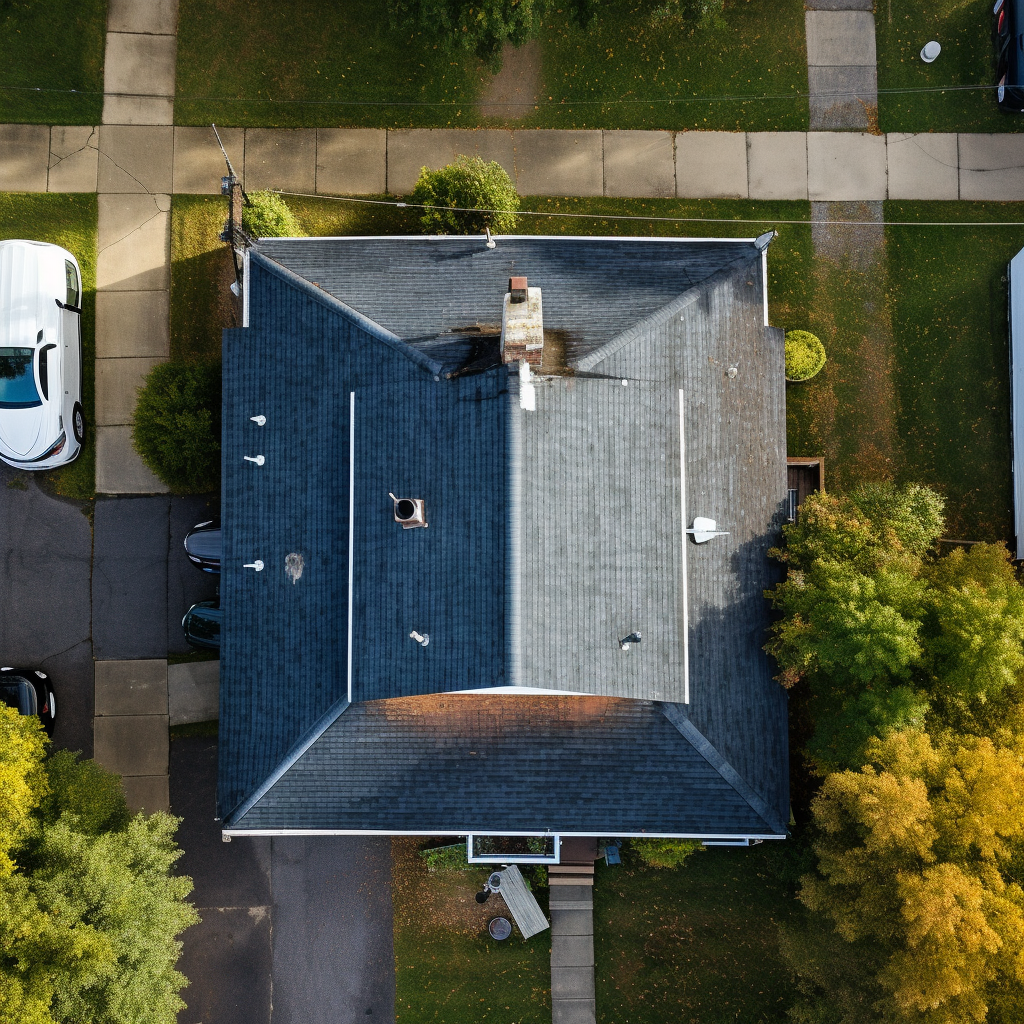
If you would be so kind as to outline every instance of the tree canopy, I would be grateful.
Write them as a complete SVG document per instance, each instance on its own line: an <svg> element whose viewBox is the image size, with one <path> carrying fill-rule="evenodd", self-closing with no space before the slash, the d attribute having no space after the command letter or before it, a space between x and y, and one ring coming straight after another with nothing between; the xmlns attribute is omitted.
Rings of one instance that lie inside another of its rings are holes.
<svg viewBox="0 0 1024 1024"><path fill-rule="evenodd" d="M7 848L11 867L0 880L0 1024L173 1024L183 1003L178 993L187 981L175 968L181 948L176 936L199 919L185 899L193 886L189 878L170 874L180 852L173 841L178 820L164 813L130 816L117 777L65 751L44 759L45 741L35 717L4 714L8 709L0 707L0 760L11 750L23 751L21 775L29 784L11 789L20 799L7 799L8 787L0 785L0 835L14 837Z"/></svg>

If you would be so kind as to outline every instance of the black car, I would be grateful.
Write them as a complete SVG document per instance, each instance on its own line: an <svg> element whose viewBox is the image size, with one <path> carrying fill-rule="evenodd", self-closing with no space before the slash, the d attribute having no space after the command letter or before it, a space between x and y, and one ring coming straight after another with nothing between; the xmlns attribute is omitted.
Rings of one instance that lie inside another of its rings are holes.
<svg viewBox="0 0 1024 1024"><path fill-rule="evenodd" d="M997 0L994 7L995 26L994 31L996 53L997 101L1001 110L1009 112L1024 112L1024 0Z"/></svg>
<svg viewBox="0 0 1024 1024"><path fill-rule="evenodd" d="M217 602L208 601L195 604L188 610L182 620L182 625L187 642L196 648L219 650L220 640L221 610Z"/></svg>
<svg viewBox="0 0 1024 1024"><path fill-rule="evenodd" d="M219 518L196 525L187 535L184 542L186 553L192 562L206 572L219 574L221 561L221 528Z"/></svg>
<svg viewBox="0 0 1024 1024"><path fill-rule="evenodd" d="M19 669L11 667L0 667L0 701L7 705L16 709L23 715L38 715L47 734L52 736L55 722L55 709L56 705L52 684L46 673L39 670Z"/></svg>

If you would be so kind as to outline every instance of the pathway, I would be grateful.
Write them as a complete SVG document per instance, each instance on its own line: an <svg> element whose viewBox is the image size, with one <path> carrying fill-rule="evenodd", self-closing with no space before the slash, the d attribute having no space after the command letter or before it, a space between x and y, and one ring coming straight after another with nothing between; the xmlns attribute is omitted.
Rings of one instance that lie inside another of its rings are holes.
<svg viewBox="0 0 1024 1024"><path fill-rule="evenodd" d="M751 133L709 132L409 129L233 129L222 130L225 146L248 190L275 188L293 192L349 195L410 192L421 166L440 167L462 153L497 160L511 173L522 195L703 198L786 199L837 201L913 199L1024 201L1024 134L819 132ZM0 124L0 191L101 191L101 274L97 345L102 358L131 358L154 361L166 357L170 193L218 194L224 161L209 128L158 126L101 126L96 129ZM104 419L123 420L124 408L114 405Z"/></svg>
<svg viewBox="0 0 1024 1024"><path fill-rule="evenodd" d="M595 1024L596 1013L593 908L594 862L597 856L597 842L595 838L572 837L563 840L560 865L548 867L549 895L549 910L551 917L551 995L553 1024Z"/></svg>
<svg viewBox="0 0 1024 1024"><path fill-rule="evenodd" d="M875 29L872 0L806 0L805 33L807 46L810 126L812 130L860 129L878 130L878 102Z"/></svg>

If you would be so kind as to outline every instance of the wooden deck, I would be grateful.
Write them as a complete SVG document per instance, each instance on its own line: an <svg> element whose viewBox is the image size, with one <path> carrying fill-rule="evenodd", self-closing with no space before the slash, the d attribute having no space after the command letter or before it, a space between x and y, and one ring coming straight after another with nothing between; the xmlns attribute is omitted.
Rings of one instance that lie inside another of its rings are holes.
<svg viewBox="0 0 1024 1024"><path fill-rule="evenodd" d="M805 499L816 491L824 491L824 458L788 457L787 462L787 482L789 506L788 517L790 522L795 521L797 511Z"/></svg>

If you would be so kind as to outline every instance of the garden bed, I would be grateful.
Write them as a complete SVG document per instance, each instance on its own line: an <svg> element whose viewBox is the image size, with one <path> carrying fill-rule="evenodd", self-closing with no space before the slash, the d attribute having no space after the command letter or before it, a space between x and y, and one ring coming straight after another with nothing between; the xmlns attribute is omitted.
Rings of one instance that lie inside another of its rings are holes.
<svg viewBox="0 0 1024 1024"><path fill-rule="evenodd" d="M0 193L0 238L19 238L55 243L76 255L82 274L82 353L83 367L82 402L86 420L86 440L77 459L65 467L44 474L44 481L60 496L83 500L92 499L95 494L95 334L97 230L97 199L93 194L62 194Z"/></svg>
<svg viewBox="0 0 1024 1024"><path fill-rule="evenodd" d="M725 27L693 33L684 25L669 20L655 23L638 11L638 0L612 0L596 7L593 20L583 30L569 19L569 6L553 15L540 34L540 92L536 111L521 120L484 117L476 105L492 76L486 65L469 53L447 54L417 32L392 29L382 5L363 0L333 7L328 19L320 8L292 0L270 6L227 0L212 4L182 0L179 16L176 116L177 123L270 126L469 127L510 123L527 127L800 130L808 126L803 4L798 0L736 0L725 7Z"/></svg>

